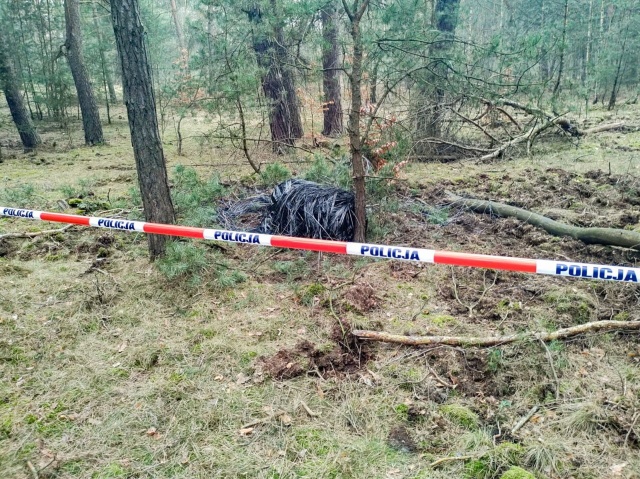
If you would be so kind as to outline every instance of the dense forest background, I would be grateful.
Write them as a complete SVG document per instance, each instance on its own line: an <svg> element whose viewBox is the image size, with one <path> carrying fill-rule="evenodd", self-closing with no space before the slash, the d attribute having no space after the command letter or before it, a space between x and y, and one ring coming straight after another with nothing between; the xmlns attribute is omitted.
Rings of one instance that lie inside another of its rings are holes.
<svg viewBox="0 0 640 479"><path fill-rule="evenodd" d="M252 147L257 140L291 144L301 136L336 135L343 132L342 114L348 114L353 102L361 103L359 111L365 117L399 123L398 134L418 156L434 156L441 150L439 140L453 139L463 123L472 126L473 116L465 113L504 97L562 115L569 111L586 116L593 104L614 108L618 101L636 101L640 82L639 59L640 8L634 0L591 0L481 1L450 0L374 2L357 0L352 3L313 1L232 2L201 0L139 1L163 134L169 128L180 133L181 118L200 110L211 118L210 138L248 139ZM69 21L78 22L83 38L82 53L95 99L104 108L101 122L110 122L110 107L122 100L122 82L108 3L49 0L9 0L1 5L0 16L6 52L30 117L35 121L58 121L79 115L77 90L69 64L72 48L69 42ZM65 3L79 9L79 18L65 17ZM253 127L262 123L272 129L255 139ZM351 84L359 84L362 98L354 98ZM323 114L335 116L323 124Z"/></svg>

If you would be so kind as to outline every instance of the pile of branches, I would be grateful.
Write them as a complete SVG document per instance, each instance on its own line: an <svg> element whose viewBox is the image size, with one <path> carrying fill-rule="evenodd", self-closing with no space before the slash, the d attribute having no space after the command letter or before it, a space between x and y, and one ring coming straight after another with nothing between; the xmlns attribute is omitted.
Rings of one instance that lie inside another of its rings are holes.
<svg viewBox="0 0 640 479"><path fill-rule="evenodd" d="M452 105L448 108L454 117L458 118L464 124L470 125L489 140L489 146L483 147L465 145L449 141L442 138L429 138L421 140L436 146L439 151L444 147L454 151L471 153L479 156L480 161L492 160L503 156L508 149L520 145L526 145L526 153L530 155L533 142L544 132L554 128L562 134L572 138L578 138L599 132L622 129L626 125L621 122L601 125L588 129L580 129L574 122L560 114L551 113L539 108L523 104L507 98L499 98L495 100L479 99L484 106L484 111L474 117L468 117ZM507 137L489 129L494 123L502 125ZM518 115L514 112L519 112L521 117L525 114L525 119L518 122ZM493 119L488 125L484 125L486 116ZM497 116L504 118L505 122L495 120ZM512 126L510 130L504 127L505 123Z"/></svg>

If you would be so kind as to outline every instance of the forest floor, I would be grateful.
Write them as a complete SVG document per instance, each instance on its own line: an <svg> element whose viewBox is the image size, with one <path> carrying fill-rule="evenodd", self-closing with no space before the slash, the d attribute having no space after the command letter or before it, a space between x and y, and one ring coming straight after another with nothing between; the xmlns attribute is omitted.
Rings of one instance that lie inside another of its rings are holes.
<svg viewBox="0 0 640 479"><path fill-rule="evenodd" d="M183 242L172 263L149 264L144 235L75 227L62 232L30 238L0 239L0 477L5 478L449 478L498 478L512 466L519 466L539 478L640 478L640 348L637 335L623 332L590 335L548 344L525 342L490 348L434 347L418 348L347 341L340 328L377 329L395 333L487 336L532 330L546 331L599 319L640 320L640 287L636 285L357 258L239 245ZM499 255L639 266L640 253L553 236L516 220L496 218L453 208L447 204L446 191L517 205L577 225L640 229L640 109L631 106L612 114L596 111L591 121L628 121L628 129L589 136L577 143L549 136L535 144L533 155L480 164L472 159L444 164L409 163L398 182L377 201L372 242ZM139 218L135 168L124 113L105 129L108 145L83 148L81 126L42 128L46 147L30 155L20 153L7 120L0 129L0 204L55 211L76 197L83 212ZM186 194L181 184L217 194L210 207L240 195L265 189L239 152L207 143L186 142L184 156L177 156L173 142L166 139L165 148L175 194ZM55 229L63 226L0 217L0 234ZM217 173L221 182L189 182L175 165L193 166L204 181ZM298 150L285 165L301 177L311 164L298 161L306 155ZM538 409L518 432L510 431L536 405ZM196 132L207 126L194 117L184 129Z"/></svg>

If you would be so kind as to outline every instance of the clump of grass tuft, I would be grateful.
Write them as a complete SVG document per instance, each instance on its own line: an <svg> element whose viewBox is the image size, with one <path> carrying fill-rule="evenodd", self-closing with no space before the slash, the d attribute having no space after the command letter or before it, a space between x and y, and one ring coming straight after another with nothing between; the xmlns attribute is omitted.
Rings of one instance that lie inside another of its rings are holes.
<svg viewBox="0 0 640 479"><path fill-rule="evenodd" d="M555 440L548 437L543 441L537 441L527 447L524 462L538 472L552 471L559 475L563 467L562 458L567 457L567 450L564 442Z"/></svg>
<svg viewBox="0 0 640 479"><path fill-rule="evenodd" d="M568 409L568 413L561 421L569 432L573 434L583 432L590 433L594 433L604 427L609 423L609 419L603 407L595 402L582 402L584 403L570 404L564 407Z"/></svg>

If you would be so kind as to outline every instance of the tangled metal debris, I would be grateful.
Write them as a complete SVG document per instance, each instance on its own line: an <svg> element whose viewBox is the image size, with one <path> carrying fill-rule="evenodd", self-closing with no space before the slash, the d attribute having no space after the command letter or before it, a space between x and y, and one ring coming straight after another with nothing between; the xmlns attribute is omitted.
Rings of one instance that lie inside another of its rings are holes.
<svg viewBox="0 0 640 479"><path fill-rule="evenodd" d="M299 179L290 179L276 186L271 195L259 195L232 204L219 212L218 218L226 228L233 229L247 225L247 215L254 224L252 232L300 237L346 241L353 241L356 221L355 212L355 197L353 193L334 187ZM259 226L255 226L256 214L261 214Z"/></svg>

